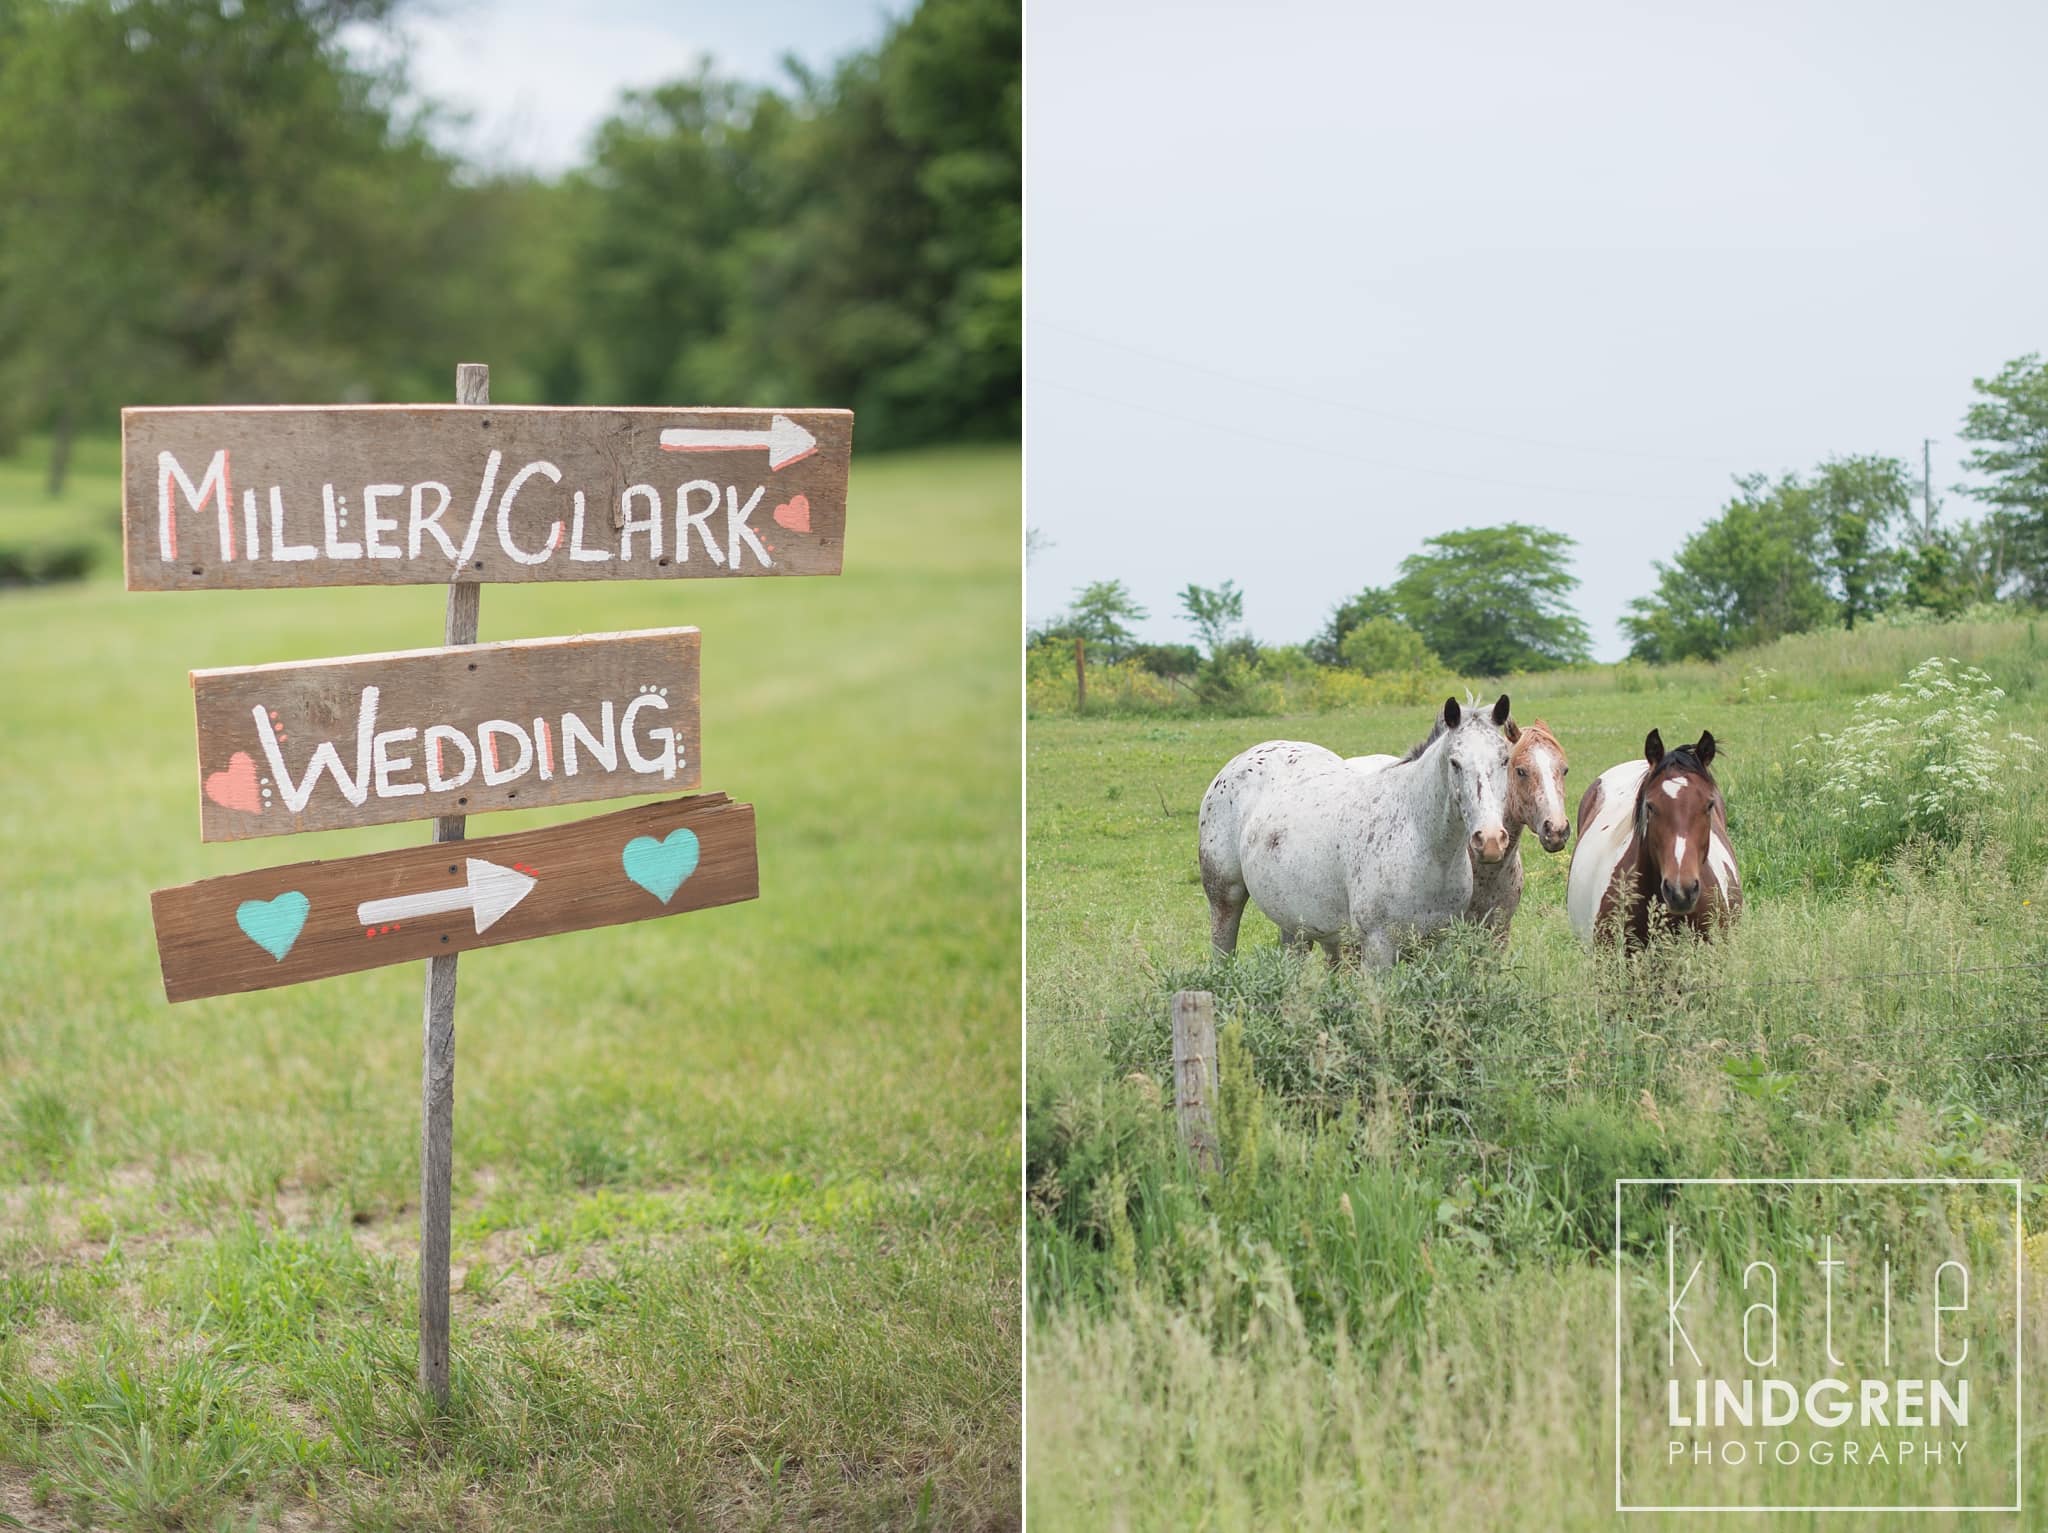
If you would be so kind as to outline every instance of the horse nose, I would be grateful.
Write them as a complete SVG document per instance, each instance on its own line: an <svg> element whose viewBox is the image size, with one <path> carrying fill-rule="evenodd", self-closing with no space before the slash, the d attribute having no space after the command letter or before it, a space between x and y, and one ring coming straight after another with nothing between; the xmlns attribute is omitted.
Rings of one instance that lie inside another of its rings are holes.
<svg viewBox="0 0 2048 1533"><path fill-rule="evenodd" d="M1668 879L1663 881L1661 891L1665 902L1674 912L1681 915L1690 913L1697 903L1700 891L1700 882L1697 878L1682 886L1677 885Z"/></svg>
<svg viewBox="0 0 2048 1533"><path fill-rule="evenodd" d="M1508 838L1504 828L1495 827L1474 832L1471 841L1473 849L1480 861L1488 863L1497 863L1505 857L1508 846Z"/></svg>
<svg viewBox="0 0 2048 1533"><path fill-rule="evenodd" d="M1546 820L1541 827L1540 836L1546 850L1554 852L1562 848L1569 834L1569 821L1557 822Z"/></svg>

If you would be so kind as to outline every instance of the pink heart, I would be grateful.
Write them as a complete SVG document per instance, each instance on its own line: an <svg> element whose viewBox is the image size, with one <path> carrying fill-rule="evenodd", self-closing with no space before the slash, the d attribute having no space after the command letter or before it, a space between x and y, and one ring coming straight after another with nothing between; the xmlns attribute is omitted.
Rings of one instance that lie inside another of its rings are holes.
<svg viewBox="0 0 2048 1533"><path fill-rule="evenodd" d="M801 533L808 533L810 529L810 505L806 495L798 494L789 501L774 507L773 516L776 523L788 529Z"/></svg>
<svg viewBox="0 0 2048 1533"><path fill-rule="evenodd" d="M262 804L255 765L248 752L232 753L227 769L207 774L204 784L205 796L222 806L248 813L260 813Z"/></svg>

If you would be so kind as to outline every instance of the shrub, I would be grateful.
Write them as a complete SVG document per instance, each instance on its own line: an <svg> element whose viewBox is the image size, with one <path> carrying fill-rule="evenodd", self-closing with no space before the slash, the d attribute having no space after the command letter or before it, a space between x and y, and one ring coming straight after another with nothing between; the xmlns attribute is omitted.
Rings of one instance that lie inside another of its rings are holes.
<svg viewBox="0 0 2048 1533"><path fill-rule="evenodd" d="M1188 644L1167 644L1163 645L1140 645L1133 650L1129 658L1151 674L1164 677L1175 676L1193 676L1200 664L1200 654L1195 646Z"/></svg>
<svg viewBox="0 0 2048 1533"><path fill-rule="evenodd" d="M2029 736L1998 727L1999 705L2006 695L1982 669L1932 656L1913 668L1900 686L1869 695L1855 705L1853 722L1837 734L1822 733L1795 746L1818 774L1818 793L1832 820L1851 828L1869 854L1882 855L1916 836L1950 844L1960 840L1969 821L1991 804L2006 771L2028 772L2038 744Z"/></svg>
<svg viewBox="0 0 2048 1533"><path fill-rule="evenodd" d="M1417 632L1396 617L1378 616L1364 620L1346 634L1338 647L1342 662L1348 668L1370 676L1392 673L1436 672L1442 669L1440 661Z"/></svg>
<svg viewBox="0 0 2048 1533"><path fill-rule="evenodd" d="M89 574L97 560L97 549L89 542L34 545L0 545L0 584L38 584L81 579Z"/></svg>

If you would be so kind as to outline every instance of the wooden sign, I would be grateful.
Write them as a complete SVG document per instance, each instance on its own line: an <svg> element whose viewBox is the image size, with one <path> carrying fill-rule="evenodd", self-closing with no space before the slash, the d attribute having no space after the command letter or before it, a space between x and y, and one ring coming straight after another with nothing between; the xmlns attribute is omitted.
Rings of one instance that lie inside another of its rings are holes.
<svg viewBox="0 0 2048 1533"><path fill-rule="evenodd" d="M841 570L853 414L844 410L602 409L452 405L129 408L123 411L123 515L127 587L136 590L836 574Z"/></svg>
<svg viewBox="0 0 2048 1533"><path fill-rule="evenodd" d="M152 909L166 994L172 1002L291 984L526 939L670 915L758 897L754 807L709 794L638 807L532 831L240 873L154 892Z"/></svg>
<svg viewBox="0 0 2048 1533"><path fill-rule="evenodd" d="M309 662L194 671L202 840L210 842L689 789L699 785L699 631L689 627L431 649Z"/></svg>

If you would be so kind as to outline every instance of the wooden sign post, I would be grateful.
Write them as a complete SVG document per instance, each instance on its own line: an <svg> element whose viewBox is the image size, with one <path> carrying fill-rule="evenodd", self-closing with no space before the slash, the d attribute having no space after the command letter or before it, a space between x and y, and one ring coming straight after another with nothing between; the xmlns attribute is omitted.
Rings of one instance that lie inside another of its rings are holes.
<svg viewBox="0 0 2048 1533"><path fill-rule="evenodd" d="M427 960L422 1006L422 1109L420 1155L420 1215L418 1372L422 1389L439 1404L448 1401L451 1373L451 1323L452 1181L457 953L433 953ZM444 624L444 644L449 647L474 646L479 638L481 584L456 580L449 585ZM489 406L489 370L487 364L458 364L457 404ZM437 816L432 840L437 846L466 839L466 815ZM225 455L219 504L226 504Z"/></svg>
<svg viewBox="0 0 2048 1533"><path fill-rule="evenodd" d="M193 672L202 842L434 818L430 846L252 871L155 892L151 902L166 995L173 1002L281 986L424 957L419 1376L424 1391L445 1402L450 1382L449 1283L456 956L464 950L746 901L759 895L753 807L706 793L464 845L467 814L698 788L701 782L700 633L686 628L477 644L481 582L837 574L841 568L852 422L849 411L491 408L487 367L460 366L456 405L124 410L123 547L128 588L149 591L447 582L444 648Z"/></svg>

